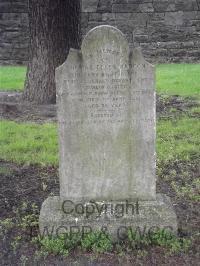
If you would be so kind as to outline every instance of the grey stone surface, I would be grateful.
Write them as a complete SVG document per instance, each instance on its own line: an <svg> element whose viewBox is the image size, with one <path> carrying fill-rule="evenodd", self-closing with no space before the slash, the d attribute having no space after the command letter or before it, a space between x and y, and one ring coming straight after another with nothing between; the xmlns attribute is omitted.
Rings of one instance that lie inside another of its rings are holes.
<svg viewBox="0 0 200 266"><path fill-rule="evenodd" d="M98 3L96 0L82 0L82 8L83 12L96 12Z"/></svg>
<svg viewBox="0 0 200 266"><path fill-rule="evenodd" d="M168 25L172 25L176 24L178 27L178 25L182 25L183 23L183 11L180 11L176 12L167 12L165 16L165 23Z"/></svg>
<svg viewBox="0 0 200 266"><path fill-rule="evenodd" d="M66 62L56 70L58 114L60 138L60 171L61 197L65 197L88 200L92 198L97 199L119 199L132 198L155 199L155 110L154 71L152 66L144 61L141 54L135 50L131 57L128 43L120 31L110 26L100 26L89 32L83 41L81 51L71 50Z"/></svg>
<svg viewBox="0 0 200 266"><path fill-rule="evenodd" d="M164 229L176 234L177 232L177 220L169 198L165 195L157 194L157 197L155 201L138 201L138 212L129 207L126 212L126 203L118 201L106 202L95 202L95 204L87 203L84 204L80 202L78 206L83 206L84 213L80 214L76 212L76 205L69 205L70 209L65 209L63 202L60 199L60 197L50 197L46 200L44 202L42 206L39 222L40 226L40 234L43 236L59 236L64 233L67 233L69 237L76 233L84 234L90 232L99 231L103 230L107 232L111 235L113 242L127 239L128 229L145 235L154 231L157 229ZM117 211L118 207L115 206L124 206L124 212L122 216ZM103 208L104 211L100 212L98 211L97 207L103 206L107 206L107 211ZM86 206L88 206L88 210L95 210L92 214L87 211ZM127 202L133 206L136 206L134 202ZM113 208L113 212L109 211ZM67 213L72 212L71 215Z"/></svg>
<svg viewBox="0 0 200 266"><path fill-rule="evenodd" d="M71 201L75 203L79 202L86 204L92 201L109 204L111 202L135 202L139 200L143 209L138 219L123 215L120 220L113 219L112 215L98 219L94 217L95 213L91 217L91 227L107 224L111 226L110 233L114 235L113 228L131 223L146 225L148 228L157 225L169 225L176 231L176 216L170 206L170 202L163 195L156 198L155 161L155 115L155 71L153 66L145 61L139 49L130 50L129 45L123 34L116 28L104 25L95 28L88 32L82 43L81 50L71 49L67 59L56 71L57 103L58 109L60 164L60 198L48 199L43 205L40 217L40 231L44 229L45 224L63 224L63 220L70 224L77 223L75 217L63 217L57 209L56 205L60 208L58 202ZM85 225L87 219L78 217L79 225ZM50 210L50 218L44 219Z"/></svg>
<svg viewBox="0 0 200 266"><path fill-rule="evenodd" d="M17 101L21 100L22 96L22 93L12 92L7 92L5 88L5 91L1 91L0 94L0 102L19 102Z"/></svg>

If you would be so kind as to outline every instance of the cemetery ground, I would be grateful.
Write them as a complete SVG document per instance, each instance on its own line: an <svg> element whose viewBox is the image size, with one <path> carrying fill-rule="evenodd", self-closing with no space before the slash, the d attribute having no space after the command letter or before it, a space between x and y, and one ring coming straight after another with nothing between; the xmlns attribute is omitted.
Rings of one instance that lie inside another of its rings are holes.
<svg viewBox="0 0 200 266"><path fill-rule="evenodd" d="M9 102L6 97L0 99L0 179L1 183L0 190L0 265L148 265L198 265L200 250L199 230L200 204L200 149L199 140L200 124L199 120L200 116L200 64L179 64L169 65L158 65L157 73L157 191L168 195L171 199L178 218L179 233L177 237L167 237L160 232L154 235L153 240L146 237L131 235L127 241L113 246L108 238L94 234L89 236L81 242L78 238L64 243L61 238L56 240L46 239L38 239L38 216L42 202L50 195L57 195L59 191L58 168L58 151L57 130L55 112L55 106L44 106L44 107L21 103L17 95ZM1 91L22 91L25 74L25 67L0 67L0 74L1 78L0 83Z"/></svg>

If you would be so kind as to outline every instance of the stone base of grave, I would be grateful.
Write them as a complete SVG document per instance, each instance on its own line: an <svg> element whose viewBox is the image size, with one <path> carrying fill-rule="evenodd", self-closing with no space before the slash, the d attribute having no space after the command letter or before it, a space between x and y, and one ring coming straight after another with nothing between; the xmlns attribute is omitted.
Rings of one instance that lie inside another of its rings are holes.
<svg viewBox="0 0 200 266"><path fill-rule="evenodd" d="M63 233L68 233L69 236L78 232L83 235L89 232L99 231L103 230L110 234L114 242L119 240L125 240L127 237L128 230L136 230L142 234L148 234L157 229L166 229L171 231L176 234L177 232L177 218L172 206L170 199L165 195L161 194L157 194L157 199L154 201L139 201L137 206L136 202L132 202L128 201L128 204L132 204L133 208L125 202L106 202L98 203L99 209L101 204L106 204L108 209L99 215L97 209L91 214L92 210L91 202L88 206L89 213L77 214L72 206L65 210L65 206L58 196L47 198L44 202L41 209L39 221L40 233L43 236L59 236ZM116 204L118 204L118 212L114 212ZM71 215L66 213L74 211ZM122 216L122 208L124 208L124 212ZM119 207L121 203L124 207ZM76 209L80 212L80 208Z"/></svg>

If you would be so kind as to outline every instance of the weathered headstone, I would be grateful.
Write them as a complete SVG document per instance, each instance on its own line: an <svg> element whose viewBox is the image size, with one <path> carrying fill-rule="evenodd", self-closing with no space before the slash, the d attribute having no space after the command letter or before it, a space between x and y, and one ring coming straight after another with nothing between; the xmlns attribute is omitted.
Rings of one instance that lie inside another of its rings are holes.
<svg viewBox="0 0 200 266"><path fill-rule="evenodd" d="M142 226L149 228L153 226L162 227L169 227L176 232L177 228L176 216L167 197L156 193L155 166L155 112L154 67L144 60L140 50L136 49L130 51L127 41L119 30L110 26L100 26L91 30L83 40L81 51L71 49L65 63L56 69L57 98L60 148L60 197L49 197L43 204L40 216L40 228L41 234L46 227L55 234L55 230L60 228L68 230L70 226L77 226L81 231L81 227L87 226L94 230L100 230L102 226L108 227L108 231L115 240L119 232L119 228L131 226L131 227ZM134 214L128 209L134 209L129 204L139 209ZM103 211L99 212L99 205ZM134 205L138 201L138 206Z"/></svg>

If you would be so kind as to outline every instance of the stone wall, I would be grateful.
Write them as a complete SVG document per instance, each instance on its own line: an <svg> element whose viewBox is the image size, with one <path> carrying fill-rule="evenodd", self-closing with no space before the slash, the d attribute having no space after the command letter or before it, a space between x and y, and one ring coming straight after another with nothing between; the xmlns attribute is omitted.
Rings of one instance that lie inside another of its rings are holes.
<svg viewBox="0 0 200 266"><path fill-rule="evenodd" d="M140 45L147 60L154 62L200 62L200 0L82 0L82 31L83 35L90 29L97 25L106 24L112 25L117 27L125 33L130 43L136 45ZM1 0L0 7L0 24L1 28L0 35L1 40L0 47L0 64L25 64L27 60L28 51L28 29L27 0Z"/></svg>
<svg viewBox="0 0 200 266"><path fill-rule="evenodd" d="M28 54L28 13L27 15L28 7L28 0L1 0L0 3L0 64L25 64L27 60Z"/></svg>
<svg viewBox="0 0 200 266"><path fill-rule="evenodd" d="M96 25L107 24L116 26L126 34L129 42L142 47L145 56L149 61L164 62L169 61L178 62L195 62L200 61L200 0L98 0L82 0L83 4L82 8L83 12L82 17L82 22L83 34Z"/></svg>

